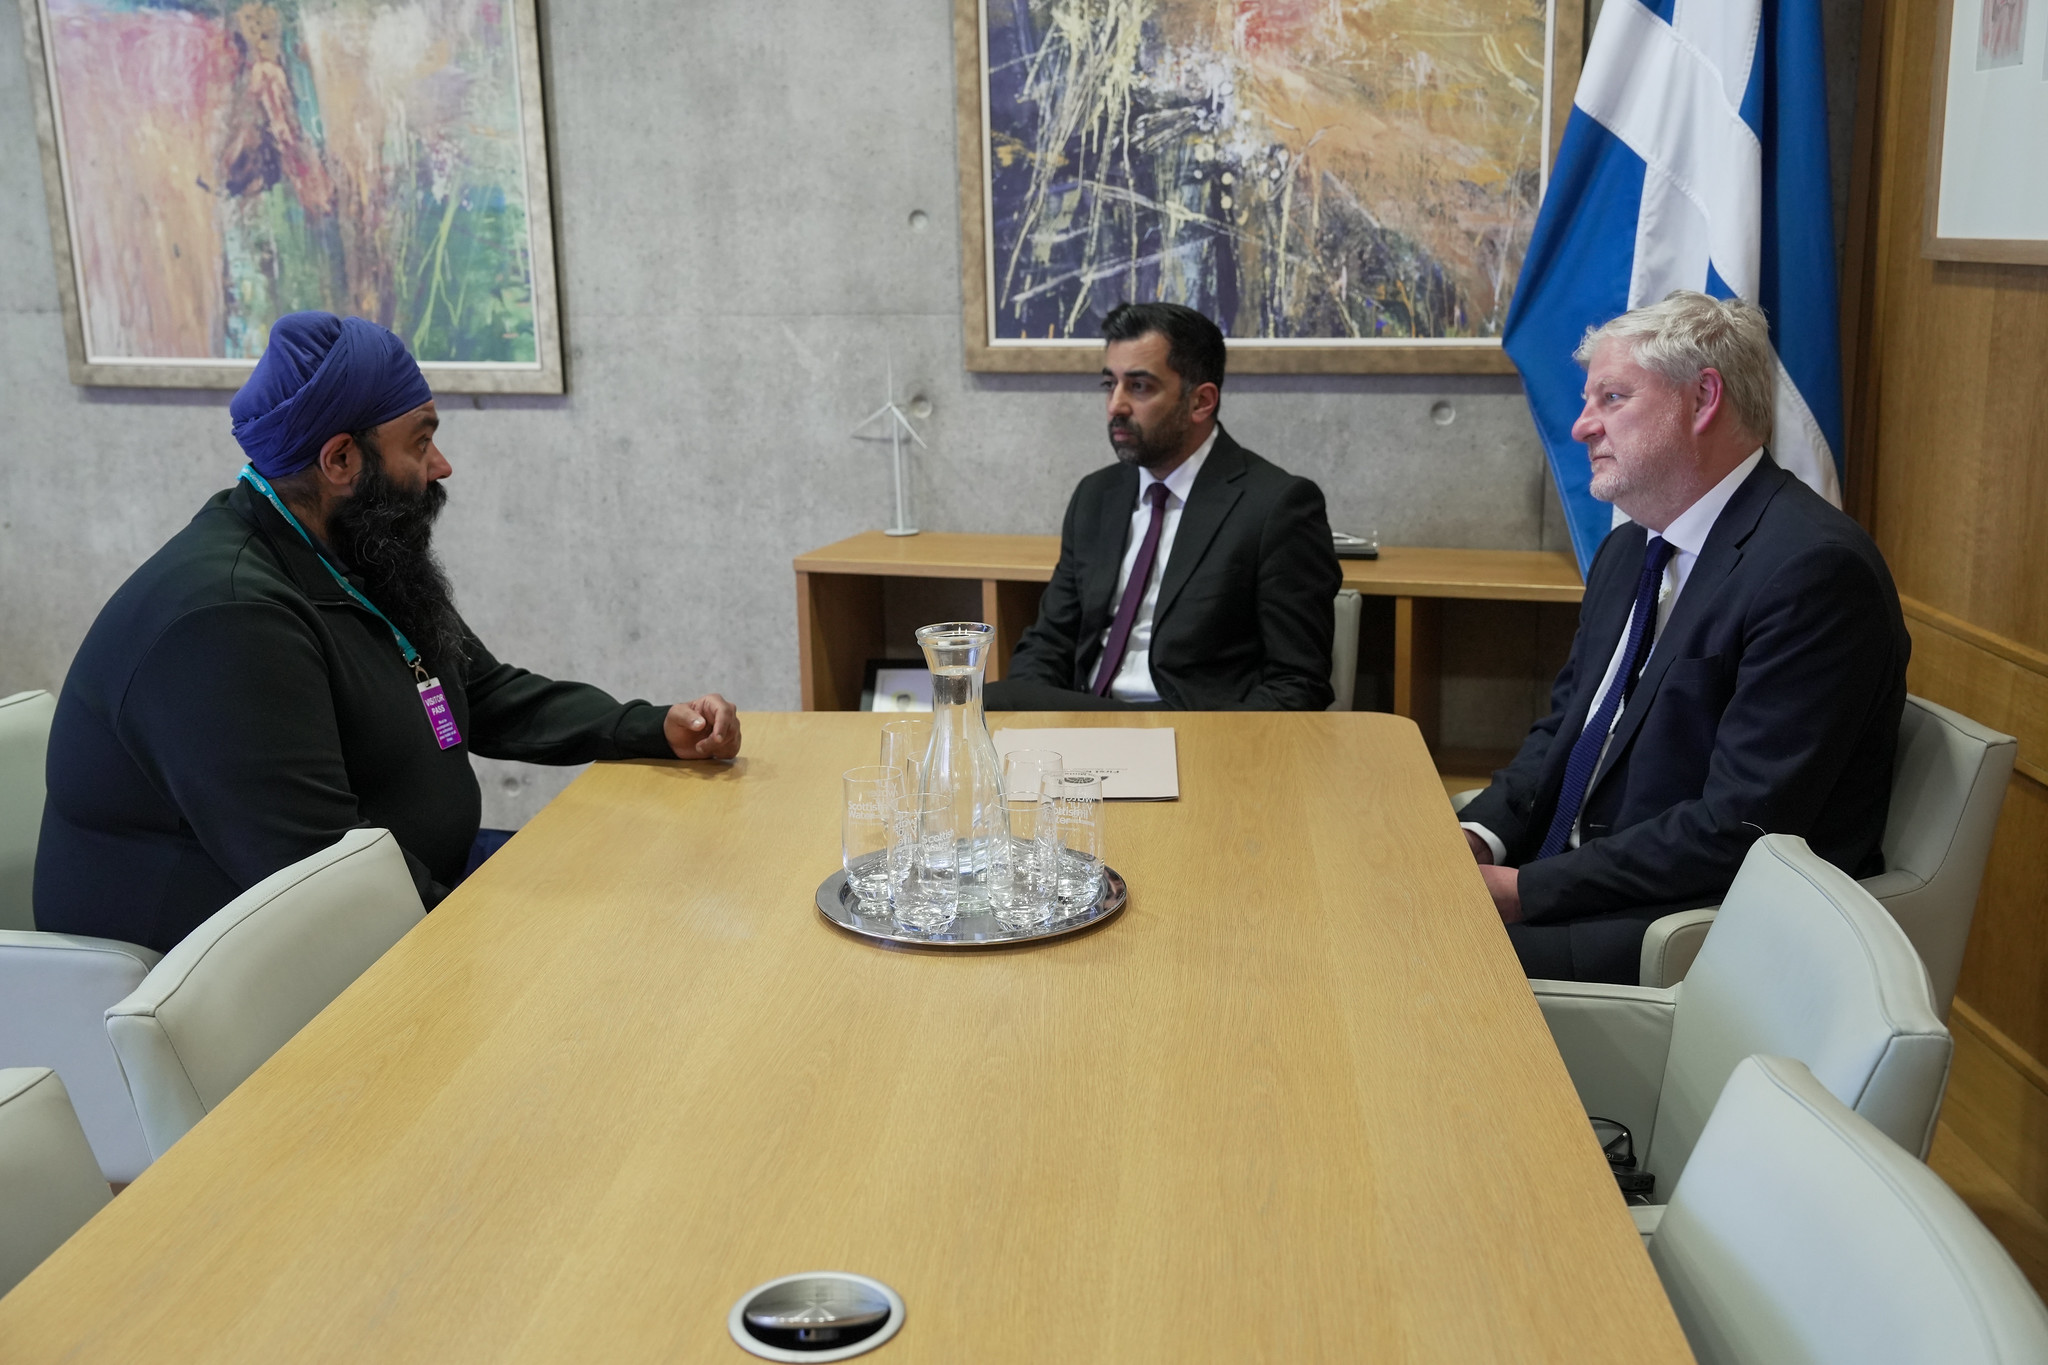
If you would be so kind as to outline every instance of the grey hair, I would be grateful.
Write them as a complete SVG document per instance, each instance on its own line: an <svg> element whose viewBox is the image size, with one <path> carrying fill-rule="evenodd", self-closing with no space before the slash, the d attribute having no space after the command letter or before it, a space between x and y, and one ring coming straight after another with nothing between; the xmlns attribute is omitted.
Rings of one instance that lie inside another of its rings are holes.
<svg viewBox="0 0 2048 1365"><path fill-rule="evenodd" d="M1734 416L1749 435L1766 444L1772 436L1776 364L1765 315L1756 305L1740 299L1721 300L1690 290L1675 290L1658 303L1631 310L1597 327L1588 329L1574 355L1580 366L1588 365L1596 345L1611 340L1626 345L1636 363L1678 385L1691 385L1709 367L1718 372Z"/></svg>

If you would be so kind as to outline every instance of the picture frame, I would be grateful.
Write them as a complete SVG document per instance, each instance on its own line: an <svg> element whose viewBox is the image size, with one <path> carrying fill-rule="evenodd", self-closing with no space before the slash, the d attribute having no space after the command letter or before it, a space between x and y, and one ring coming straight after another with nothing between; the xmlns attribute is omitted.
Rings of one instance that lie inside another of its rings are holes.
<svg viewBox="0 0 2048 1365"><path fill-rule="evenodd" d="M965 363L969 371L1024 373L1090 373L1100 366L1100 344L1092 329L1102 308L1101 299L1080 324L1045 338L1011 335L1024 327L1008 300L995 264L1000 213L991 165L992 128L988 0L954 0L957 138L962 249L962 298ZM1498 342L1508 295L1495 278L1485 327L1454 335L1366 335L1351 308L1338 306L1352 334L1247 336L1224 320L1233 373L1293 374L1434 373L1515 373ZM1496 275L1513 281L1544 184L1567 122L1583 56L1585 0L1547 0L1542 19L1541 112L1535 121L1537 195L1526 197L1515 228L1521 233ZM1527 46L1493 44L1488 57L1528 63ZM1024 12L1031 0L1018 0L1007 13Z"/></svg>
<svg viewBox="0 0 2048 1365"><path fill-rule="evenodd" d="M303 5L284 16L264 0L221 7L219 13L103 4L96 0L19 0L71 382L83 386L236 390L247 379L277 315L309 308L368 317L402 335L437 393L560 394L565 388L536 0L432 0L471 26L442 26L444 38L403 74L424 87L396 92L388 71L351 75L350 58L390 48L351 32L377 20L369 0L334 0L316 13ZM402 97L405 120L391 113L382 142L356 131ZM121 56L139 49L153 56L129 70ZM328 97L355 99L342 112L321 109Z"/></svg>
<svg viewBox="0 0 2048 1365"><path fill-rule="evenodd" d="M1931 119L1923 216L1922 255L1935 260L2048 265L2048 184L2036 173L2015 175L2012 167L2037 167L2041 140L2048 135L2048 0L1940 0L1933 61Z"/></svg>
<svg viewBox="0 0 2048 1365"><path fill-rule="evenodd" d="M870 712L929 713L933 710L933 679L924 659L894 658L869 658L865 664L859 710Z"/></svg>

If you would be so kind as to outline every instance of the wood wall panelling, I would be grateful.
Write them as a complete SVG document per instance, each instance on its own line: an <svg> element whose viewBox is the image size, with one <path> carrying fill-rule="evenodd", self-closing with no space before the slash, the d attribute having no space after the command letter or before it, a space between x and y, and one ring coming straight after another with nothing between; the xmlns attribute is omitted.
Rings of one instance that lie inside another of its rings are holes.
<svg viewBox="0 0 2048 1365"><path fill-rule="evenodd" d="M1958 1051L1933 1162L2005 1242L2039 1285L2048 1283L2048 967L2048 575L2040 564L2048 524L2048 268L1929 260L1921 252L1939 6L1904 0L1869 0L1864 26L1855 173L1843 294L1843 333L1848 409L1849 507L1867 524L1894 572L1915 644L1908 682L1914 692L2019 738L2018 760L1984 880L1952 1019Z"/></svg>
<svg viewBox="0 0 2048 1365"><path fill-rule="evenodd" d="M1914 646L1907 679L1913 692L2018 738L2017 769L2037 783L2048 783L2048 658L1978 630L1909 597L1902 600Z"/></svg>
<svg viewBox="0 0 2048 1365"><path fill-rule="evenodd" d="M1905 594L2031 649L2048 652L2048 576L2039 562L2048 537L2048 387L2042 361L2048 354L2048 267L1933 261L1920 255L1937 7L1889 0L1883 56L1887 69L1880 87L1890 106L1879 114L1877 237L1869 357L1877 373L1866 387L1874 439L1874 534Z"/></svg>
<svg viewBox="0 0 2048 1365"><path fill-rule="evenodd" d="M1968 1004L1958 1000L1950 1020L1955 1040L1955 1055L1930 1164L1954 1188L2009 1249L2038 1289L2048 1295L2048 1194L2048 1070Z"/></svg>
<svg viewBox="0 0 2048 1365"><path fill-rule="evenodd" d="M1983 884L1958 985L1958 995L2035 1060L2048 1057L2048 931L2048 822L2048 788L2021 775L2011 781ZM2036 1062L2037 1073L2048 1078L2048 1070Z"/></svg>

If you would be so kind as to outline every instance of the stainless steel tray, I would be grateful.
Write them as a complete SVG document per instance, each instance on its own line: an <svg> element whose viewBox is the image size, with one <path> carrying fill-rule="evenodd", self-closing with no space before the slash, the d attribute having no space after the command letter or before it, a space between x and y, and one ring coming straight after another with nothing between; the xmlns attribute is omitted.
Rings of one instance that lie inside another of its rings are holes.
<svg viewBox="0 0 2048 1365"><path fill-rule="evenodd" d="M899 926L883 906L881 915L858 914L858 900L849 890L844 871L836 871L818 886L814 902L822 916L838 927L876 941L931 948L986 948L1046 940L1089 929L1117 915L1129 901L1126 880L1113 868L1105 867L1102 892L1092 909L1052 923L1014 930L1002 925L991 912L961 913L946 931L927 934Z"/></svg>

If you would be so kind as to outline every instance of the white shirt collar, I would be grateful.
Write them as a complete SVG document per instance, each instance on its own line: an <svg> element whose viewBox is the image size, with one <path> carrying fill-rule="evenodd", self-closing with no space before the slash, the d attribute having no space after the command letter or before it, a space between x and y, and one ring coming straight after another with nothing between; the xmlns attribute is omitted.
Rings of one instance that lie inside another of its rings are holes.
<svg viewBox="0 0 2048 1365"><path fill-rule="evenodd" d="M1679 553L1698 555L1719 516L1740 486L1758 466L1764 453L1761 446L1671 522L1660 536Z"/></svg>
<svg viewBox="0 0 2048 1365"><path fill-rule="evenodd" d="M1162 480L1141 467L1138 494L1139 505L1143 504L1150 487L1156 483L1165 483L1171 496L1184 504L1201 467L1215 444L1220 427L1212 427L1210 434L1198 449Z"/></svg>

